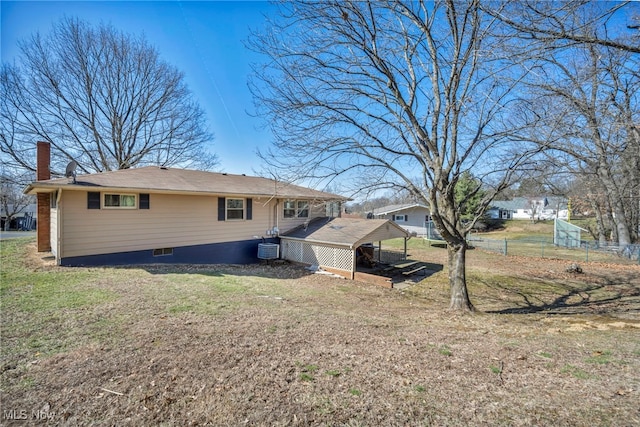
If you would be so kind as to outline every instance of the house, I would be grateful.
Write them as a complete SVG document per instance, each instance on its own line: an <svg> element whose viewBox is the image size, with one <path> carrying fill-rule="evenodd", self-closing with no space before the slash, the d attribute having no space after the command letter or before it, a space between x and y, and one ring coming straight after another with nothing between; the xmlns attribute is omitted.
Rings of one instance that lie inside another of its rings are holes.
<svg viewBox="0 0 640 427"><path fill-rule="evenodd" d="M487 211L487 215L492 219L506 219L546 220L558 218L567 219L567 203L565 199L556 197L517 197L512 200L504 201L494 201Z"/></svg>
<svg viewBox="0 0 640 427"><path fill-rule="evenodd" d="M71 266L155 263L251 263L257 261L258 245L262 242L277 242L278 235L319 217L339 216L340 204L348 199L337 195L260 177L161 167L145 167L85 175L69 178L50 179L48 162L50 147L45 143L38 143L38 178L25 189L25 193L38 195L38 251L52 251L58 264Z"/></svg>
<svg viewBox="0 0 640 427"><path fill-rule="evenodd" d="M377 219L387 219L394 222L406 230L410 233L415 233L418 235L424 235L426 224L431 221L430 211L428 207L424 205L415 203L409 204L397 204L374 209L371 216Z"/></svg>
<svg viewBox="0 0 640 427"><path fill-rule="evenodd" d="M21 208L19 213L15 213L16 210L13 204L7 204L6 208L3 204L0 204L0 230L6 230L10 229L19 230L31 230L35 229L35 222L36 203L29 203L29 204ZM13 214L8 225L6 221L9 213Z"/></svg>

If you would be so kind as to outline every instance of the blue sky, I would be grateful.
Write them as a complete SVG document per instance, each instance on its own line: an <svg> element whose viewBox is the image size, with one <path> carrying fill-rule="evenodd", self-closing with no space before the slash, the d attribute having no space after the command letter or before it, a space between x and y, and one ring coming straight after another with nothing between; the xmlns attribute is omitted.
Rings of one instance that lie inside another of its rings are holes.
<svg viewBox="0 0 640 427"><path fill-rule="evenodd" d="M31 1L1 1L0 3L1 13L1 56L3 62L12 61L18 53L17 41L29 37L33 32L49 33L53 23L66 16L79 18L94 24L107 23L124 32L145 35L148 41L158 49L162 58L184 72L186 82L206 113L210 129L215 135L212 149L220 158L219 171L251 174L260 169L260 162L255 154L256 148L268 145L272 139L267 130L259 130L260 121L246 113L253 111L253 101L247 85L251 62L258 62L261 58L244 47L243 41L248 38L250 29L260 30L264 24L264 15L273 12L273 6L264 1Z"/></svg>

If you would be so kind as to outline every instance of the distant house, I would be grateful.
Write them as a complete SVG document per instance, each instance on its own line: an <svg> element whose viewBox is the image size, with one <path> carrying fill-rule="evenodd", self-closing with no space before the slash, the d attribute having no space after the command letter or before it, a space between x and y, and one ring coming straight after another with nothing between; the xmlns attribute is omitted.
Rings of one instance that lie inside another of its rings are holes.
<svg viewBox="0 0 640 427"><path fill-rule="evenodd" d="M534 220L567 219L567 203L565 199L554 197L517 197L512 200L504 201L494 201L487 211L487 215L493 219L519 219Z"/></svg>
<svg viewBox="0 0 640 427"><path fill-rule="evenodd" d="M424 205L415 203L403 204L392 205L374 209L372 213L372 217L378 219L386 219L391 220L410 233L415 233L419 235L425 234L425 224L431 220L430 211L428 207Z"/></svg>
<svg viewBox="0 0 640 427"><path fill-rule="evenodd" d="M271 241L276 242L279 234L319 217L339 216L341 203L348 199L341 196L259 177L160 167L139 168L76 176L76 178L45 179L31 183L24 192L38 195L38 247L40 251L51 251L60 265L96 265L152 263L249 263L258 261L258 243ZM40 158L40 144L38 168L48 168L48 164Z"/></svg>
<svg viewBox="0 0 640 427"><path fill-rule="evenodd" d="M22 230L31 230L35 229L36 220L35 222L36 205L35 203L31 203L22 208L19 213L13 214L9 224L6 224L7 214L16 212L15 211L14 205L10 204L6 207L0 204L0 229L3 230L7 229Z"/></svg>

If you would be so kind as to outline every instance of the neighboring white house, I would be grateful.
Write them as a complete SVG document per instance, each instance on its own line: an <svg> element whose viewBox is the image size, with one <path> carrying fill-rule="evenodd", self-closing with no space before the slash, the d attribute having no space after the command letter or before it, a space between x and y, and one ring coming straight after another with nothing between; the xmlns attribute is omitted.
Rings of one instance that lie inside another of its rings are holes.
<svg viewBox="0 0 640 427"><path fill-rule="evenodd" d="M392 205L374 209L371 216L376 219L387 219L394 222L406 230L410 233L415 233L418 235L425 235L425 224L431 220L430 211L428 207L424 205L416 203L410 204L402 204Z"/></svg>
<svg viewBox="0 0 640 427"><path fill-rule="evenodd" d="M512 200L506 201L494 201L491 206L487 211L487 215L493 219L516 219L535 220L566 219L568 213L566 200L562 198L546 197L517 197Z"/></svg>

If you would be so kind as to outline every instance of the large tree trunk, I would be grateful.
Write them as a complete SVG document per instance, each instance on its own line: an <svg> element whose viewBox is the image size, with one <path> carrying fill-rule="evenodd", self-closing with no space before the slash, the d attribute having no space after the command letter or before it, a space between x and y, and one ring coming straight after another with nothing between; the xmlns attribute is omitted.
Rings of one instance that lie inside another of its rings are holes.
<svg viewBox="0 0 640 427"><path fill-rule="evenodd" d="M596 217L596 231L591 232L592 236L597 239L601 246L607 244L607 236L605 224L605 217L602 212L600 204L595 200L593 196L590 196L588 200L591 207Z"/></svg>
<svg viewBox="0 0 640 427"><path fill-rule="evenodd" d="M631 235L629 225L627 221L626 213L621 198L614 201L613 210L614 218L614 224L616 228L617 240L618 245L627 245L631 244Z"/></svg>
<svg viewBox="0 0 640 427"><path fill-rule="evenodd" d="M449 310L472 312L476 310L470 301L467 290L466 281L466 255L467 245L464 243L459 245L448 245L448 262L450 293L450 303Z"/></svg>
<svg viewBox="0 0 640 427"><path fill-rule="evenodd" d="M631 242L631 235L627 216L625 211L624 200L620 194L614 180L610 178L609 174L601 174L601 179L603 184L606 189L606 193L609 201L609 205L611 208L611 217L614 233L615 231L615 240L618 245L629 245Z"/></svg>

